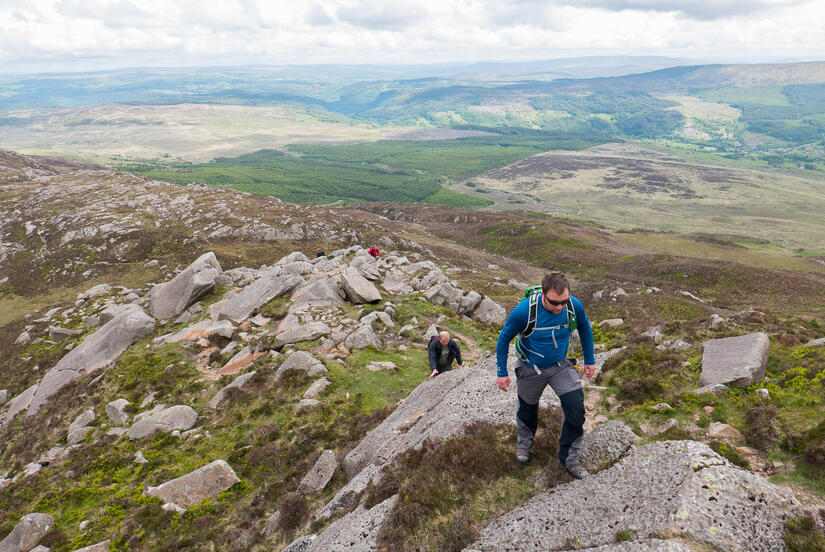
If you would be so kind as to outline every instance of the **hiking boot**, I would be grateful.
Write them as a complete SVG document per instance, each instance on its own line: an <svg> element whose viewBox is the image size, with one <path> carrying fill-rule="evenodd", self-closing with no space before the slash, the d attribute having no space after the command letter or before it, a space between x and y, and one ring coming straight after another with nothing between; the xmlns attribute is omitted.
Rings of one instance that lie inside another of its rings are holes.
<svg viewBox="0 0 825 552"><path fill-rule="evenodd" d="M527 465L530 461L530 457L529 450L530 449L518 448L516 454L516 459L519 463Z"/></svg>
<svg viewBox="0 0 825 552"><path fill-rule="evenodd" d="M583 479L590 476L589 472L585 469L579 464L572 465L568 465L560 462L561 466L565 468L575 479Z"/></svg>

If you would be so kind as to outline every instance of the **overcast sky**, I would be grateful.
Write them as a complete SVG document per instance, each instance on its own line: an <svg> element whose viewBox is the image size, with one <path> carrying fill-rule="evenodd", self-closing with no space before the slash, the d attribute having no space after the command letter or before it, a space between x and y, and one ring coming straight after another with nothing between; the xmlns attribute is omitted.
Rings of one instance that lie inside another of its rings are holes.
<svg viewBox="0 0 825 552"><path fill-rule="evenodd" d="M491 60L534 60L587 55L659 55L717 60L825 60L825 0L542 0L219 0L0 0L0 72L68 71L143 66L348 63L385 64Z"/></svg>

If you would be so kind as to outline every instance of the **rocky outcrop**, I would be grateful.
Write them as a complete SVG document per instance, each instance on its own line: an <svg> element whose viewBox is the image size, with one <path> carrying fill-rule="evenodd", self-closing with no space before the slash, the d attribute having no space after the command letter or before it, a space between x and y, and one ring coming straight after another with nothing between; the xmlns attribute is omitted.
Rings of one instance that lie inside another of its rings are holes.
<svg viewBox="0 0 825 552"><path fill-rule="evenodd" d="M235 324L239 324L251 316L252 312L273 299L282 295L294 289L304 281L302 277L294 274L281 275L277 273L267 273L245 288L241 292L218 304L213 305L214 309L209 308L214 321L229 320Z"/></svg>
<svg viewBox="0 0 825 552"><path fill-rule="evenodd" d="M308 307L319 307L345 303L340 286L340 277L333 276L311 280L297 288L293 293L291 299L293 304L290 310L293 311Z"/></svg>
<svg viewBox="0 0 825 552"><path fill-rule="evenodd" d="M393 459L399 453L410 448L418 447L428 438L445 439L461 433L465 426L479 420L488 421L495 424L513 424L516 401L515 384L506 393L495 386L495 354L487 354L472 368L449 371L431 380L424 381L376 428L372 431L345 457L342 467L350 480L329 503L316 513L316 518L329 517L346 502L349 496L362 492L375 477L379 477L382 466ZM541 405L545 407L559 403L554 393L544 393ZM515 355L511 354L510 359L512 372Z"/></svg>
<svg viewBox="0 0 825 552"><path fill-rule="evenodd" d="M784 534L786 519L798 512L789 489L775 486L764 478L733 466L705 445L692 441L664 441L633 449L616 465L586 479L574 481L537 495L521 506L501 516L488 525L468 551L570 550L573 542L578 549L614 544L618 530L633 530L634 539L642 542L665 535L684 537L709 548L724 550L775 551L785 549Z"/></svg>
<svg viewBox="0 0 825 552"><path fill-rule="evenodd" d="M75 550L74 552L107 552L110 547L110 540L106 540L101 542L97 543Z"/></svg>
<svg viewBox="0 0 825 552"><path fill-rule="evenodd" d="M760 381L764 378L766 365L770 352L770 340L766 334L760 332L747 335L711 340L703 345L702 368L699 383L700 387L716 384L724 384L736 387L746 387Z"/></svg>
<svg viewBox="0 0 825 552"><path fill-rule="evenodd" d="M338 463L332 450L324 450L319 458L314 465L301 481L297 490L299 494L307 495L323 491L333 476L338 467Z"/></svg>
<svg viewBox="0 0 825 552"><path fill-rule="evenodd" d="M136 305L128 305L126 309L83 341L79 346L68 353L44 376L29 406L27 416L34 416L48 400L75 379L94 372L113 362L130 346L139 339L154 330L156 321Z"/></svg>
<svg viewBox="0 0 825 552"><path fill-rule="evenodd" d="M358 270L350 266L344 269L341 273L341 285L346 294L347 299L351 302L356 304L376 302L381 301L381 294L375 286L360 274Z"/></svg>
<svg viewBox="0 0 825 552"><path fill-rule="evenodd" d="M148 487L144 494L159 498L167 504L172 504L182 507L189 507L197 505L237 484L241 481L226 461L222 460L217 460L209 464L178 478L163 483L156 487Z"/></svg>
<svg viewBox="0 0 825 552"><path fill-rule="evenodd" d="M110 419L114 425L118 426L126 424L129 419L129 414L124 410L129 403L128 400L122 398L110 402L106 405L105 410Z"/></svg>
<svg viewBox="0 0 825 552"><path fill-rule="evenodd" d="M377 538L381 527L398 499L398 494L376 505L371 509L366 509L363 505L359 506L352 512L333 523L323 532L306 548L306 552L371 552L377 549Z"/></svg>
<svg viewBox="0 0 825 552"><path fill-rule="evenodd" d="M136 416L135 422L129 429L126 434L130 440L145 438L159 431L171 432L177 430L187 430L193 428L197 422L198 415L192 408L186 405L177 405L157 410L149 414Z"/></svg>
<svg viewBox="0 0 825 552"><path fill-rule="evenodd" d="M317 399L323 392L331 383L327 378L323 377L314 382L306 391L303 396L303 398L308 399Z"/></svg>
<svg viewBox="0 0 825 552"><path fill-rule="evenodd" d="M241 375L237 377L229 384L218 392L209 402L207 406L210 408L215 409L222 403L225 398L227 393L230 389L239 389L248 383L257 372L253 371Z"/></svg>
<svg viewBox="0 0 825 552"><path fill-rule="evenodd" d="M0 543L0 552L28 552L37 546L37 544L54 526L54 518L49 515L41 513L32 513L23 517L14 528Z"/></svg>
<svg viewBox="0 0 825 552"><path fill-rule="evenodd" d="M382 346L370 324L362 324L346 337L343 344L350 350L361 349L371 346L381 350Z"/></svg>
<svg viewBox="0 0 825 552"><path fill-rule="evenodd" d="M471 317L482 322L493 324L502 324L506 319L506 310L500 305L488 297L485 296L483 300L479 303L477 308L470 314Z"/></svg>
<svg viewBox="0 0 825 552"><path fill-rule="evenodd" d="M199 298L215 289L215 279L223 272L214 252L206 252L185 269L176 275L171 281L155 286L148 295L150 312L157 320L168 320L180 314Z"/></svg>

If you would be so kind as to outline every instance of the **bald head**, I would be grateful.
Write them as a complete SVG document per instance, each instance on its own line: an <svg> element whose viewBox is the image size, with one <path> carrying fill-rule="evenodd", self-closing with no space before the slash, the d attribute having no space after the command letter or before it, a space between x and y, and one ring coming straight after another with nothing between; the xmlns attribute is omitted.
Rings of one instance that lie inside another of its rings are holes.
<svg viewBox="0 0 825 552"><path fill-rule="evenodd" d="M441 331L439 334L439 340L442 345L445 346L449 343L450 338L450 334L446 331Z"/></svg>

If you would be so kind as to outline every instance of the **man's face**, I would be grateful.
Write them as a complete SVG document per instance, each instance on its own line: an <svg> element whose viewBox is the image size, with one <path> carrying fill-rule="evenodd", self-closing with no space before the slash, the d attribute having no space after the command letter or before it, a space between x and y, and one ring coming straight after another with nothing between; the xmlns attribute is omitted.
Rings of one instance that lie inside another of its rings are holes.
<svg viewBox="0 0 825 552"><path fill-rule="evenodd" d="M439 337L439 340L442 345L442 346L446 346L448 344L449 340L449 336L443 336L443 335Z"/></svg>
<svg viewBox="0 0 825 552"><path fill-rule="evenodd" d="M559 294L552 290L548 290L542 294L542 304L545 309L555 314L561 313L570 296L569 289L565 289L563 293ZM549 303L550 300L558 304Z"/></svg>

